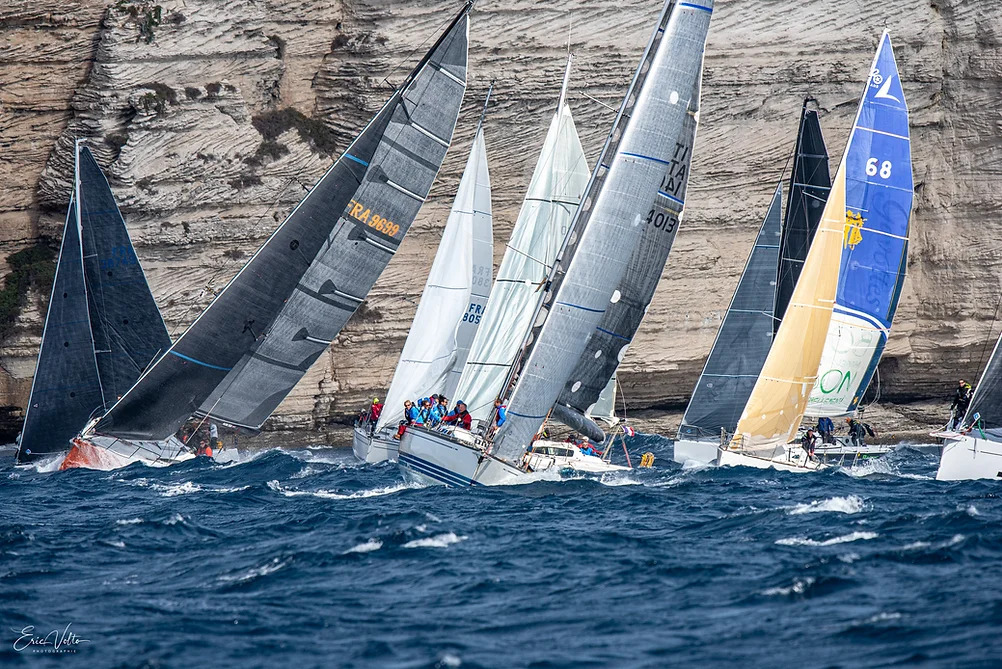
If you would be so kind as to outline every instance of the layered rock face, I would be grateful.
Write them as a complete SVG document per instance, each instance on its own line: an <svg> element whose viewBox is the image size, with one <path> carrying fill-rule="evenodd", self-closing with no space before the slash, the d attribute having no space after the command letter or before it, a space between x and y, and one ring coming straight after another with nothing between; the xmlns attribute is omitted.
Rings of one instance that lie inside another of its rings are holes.
<svg viewBox="0 0 1002 669"><path fill-rule="evenodd" d="M347 145L459 9L458 3L423 0L395 3L370 0L138 0L12 1L0 10L0 147L0 256L5 259L44 240L58 241L72 180L73 138L86 141L107 171L168 327L176 336L197 316ZM996 109L1002 92L1002 6L988 2L891 0L877 7L849 0L826 3L717 2L707 49L701 115L683 224L654 302L620 371L623 392L630 408L683 407L707 354L777 180L787 175L803 95L817 97L835 171L882 27L891 31L911 114L916 195L908 274L894 332L879 373L881 397L901 401L948 395L958 376L973 377L983 357L999 295L1002 250L991 225L1002 203L1002 123ZM385 392L437 246L488 84L497 79L485 129L494 189L496 256L499 261L557 98L569 40L575 57L570 99L589 159L595 161L628 81L661 3L656 0L553 2L504 1L479 3L471 20L470 86L453 147L428 202L365 305L272 418L272 428L325 429ZM49 288L36 281L27 290L22 311L0 345L0 405L25 406Z"/></svg>

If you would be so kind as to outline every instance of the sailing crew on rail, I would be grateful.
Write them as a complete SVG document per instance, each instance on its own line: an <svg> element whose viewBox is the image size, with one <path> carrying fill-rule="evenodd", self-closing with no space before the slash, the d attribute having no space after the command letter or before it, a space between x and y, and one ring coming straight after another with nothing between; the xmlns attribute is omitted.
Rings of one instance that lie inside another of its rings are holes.
<svg viewBox="0 0 1002 669"><path fill-rule="evenodd" d="M501 398L497 398L494 403L495 410L494 425L495 429L502 427L506 421L506 407L502 402Z"/></svg>
<svg viewBox="0 0 1002 669"><path fill-rule="evenodd" d="M830 417L823 416L818 419L817 430L821 437L822 443L827 444L834 444L835 442L834 435L835 427L833 422Z"/></svg>
<svg viewBox="0 0 1002 669"><path fill-rule="evenodd" d="M448 413L447 400L444 395L432 395L432 405L430 414L431 416L431 425L433 426L438 425L441 421Z"/></svg>
<svg viewBox="0 0 1002 669"><path fill-rule="evenodd" d="M420 414L420 410L409 400L405 400L404 405L404 420L400 421L398 427L398 431L393 438L399 441L409 425L423 425L423 420Z"/></svg>
<svg viewBox="0 0 1002 669"><path fill-rule="evenodd" d="M442 422L447 423L455 423L458 427L460 426L467 430L471 430L472 418L467 409L465 401L459 400L453 412L443 418Z"/></svg>

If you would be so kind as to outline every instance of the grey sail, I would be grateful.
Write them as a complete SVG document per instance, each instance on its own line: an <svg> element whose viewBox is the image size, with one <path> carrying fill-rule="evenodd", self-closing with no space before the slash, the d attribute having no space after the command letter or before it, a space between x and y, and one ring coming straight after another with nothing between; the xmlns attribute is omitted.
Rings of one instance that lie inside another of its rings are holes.
<svg viewBox="0 0 1002 669"><path fill-rule="evenodd" d="M789 195L782 234L774 312L776 317L773 326L775 334L784 315L821 218L831 186L828 154L820 126L818 112L808 108L809 98L804 100L796 146Z"/></svg>
<svg viewBox="0 0 1002 669"><path fill-rule="evenodd" d="M17 462L25 462L67 450L69 440L79 432L94 410L102 406L102 392L93 350L83 269L76 201L71 199L66 221L31 392L17 454Z"/></svg>
<svg viewBox="0 0 1002 669"><path fill-rule="evenodd" d="M80 193L79 205L84 263L94 349L101 381L104 408L109 408L131 387L150 364L170 347L171 341L140 264L124 221L107 181L89 149L80 147L77 164Z"/></svg>
<svg viewBox="0 0 1002 669"><path fill-rule="evenodd" d="M450 144L465 89L469 2L397 91L300 204L177 342L99 422L94 432L129 439L163 439L174 433L191 414L209 415L226 424L258 429L329 345L366 296L396 250L425 199Z"/></svg>
<svg viewBox="0 0 1002 669"><path fill-rule="evenodd" d="M590 338L602 322L607 311L622 299L622 282L637 254L646 253L637 247L658 219L668 235L669 216L677 220L682 200L666 189L679 145L689 142L697 113L704 48L713 2L666 2L577 212L564 249L552 273L525 350L513 371L514 389L509 391L508 419L495 438L493 455L517 463L568 381L574 393L584 385L580 379L570 380ZM617 358L625 348L618 340L608 348L595 350L593 362L607 356ZM611 372L597 383L596 398L611 377Z"/></svg>
<svg viewBox="0 0 1002 669"><path fill-rule="evenodd" d="M782 183L777 188L729 307L719 328L715 341L684 415L678 438L719 438L721 429L732 435L771 348L773 332L776 269L779 256L782 221Z"/></svg>

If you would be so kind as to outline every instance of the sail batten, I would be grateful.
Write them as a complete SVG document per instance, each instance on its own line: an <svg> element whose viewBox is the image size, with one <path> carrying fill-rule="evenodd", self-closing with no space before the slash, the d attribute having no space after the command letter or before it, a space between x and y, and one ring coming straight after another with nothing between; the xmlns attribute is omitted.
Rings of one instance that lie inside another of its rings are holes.
<svg viewBox="0 0 1002 669"><path fill-rule="evenodd" d="M163 356L94 428L97 433L129 439L163 439L174 433L190 415L197 413L234 425L258 429L328 347L360 303L331 300L328 287L351 296L366 295L396 250L430 188L450 143L465 89L469 7L468 3L400 87L310 192L174 345L170 355ZM298 336L304 328L310 337Z"/></svg>
<svg viewBox="0 0 1002 669"><path fill-rule="evenodd" d="M659 190L684 200L682 175L672 171L673 156L692 150L684 144L696 120L704 46L713 2L700 6L668 0L664 6L655 29L628 90L574 220L568 240L551 276L525 351L514 373L515 382L508 401L508 419L495 438L493 454L509 462L518 462L545 417L569 382L571 394L583 387L584 381L571 378L587 344L600 326L615 333L617 325L602 326L603 317L623 296L617 288L634 259L646 230L653 226L674 235L681 209L669 199L658 196ZM582 414L593 404L612 375L614 368L598 382L593 398L577 412ZM627 348L618 346L599 351L595 361L606 356L621 360ZM640 249L639 254L660 252L653 249Z"/></svg>

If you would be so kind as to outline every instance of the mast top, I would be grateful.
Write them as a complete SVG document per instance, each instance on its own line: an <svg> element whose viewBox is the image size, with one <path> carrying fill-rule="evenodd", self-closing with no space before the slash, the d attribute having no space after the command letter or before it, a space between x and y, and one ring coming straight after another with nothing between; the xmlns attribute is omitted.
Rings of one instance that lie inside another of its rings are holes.
<svg viewBox="0 0 1002 669"><path fill-rule="evenodd" d="M481 114L478 123L477 129L475 136L480 133L486 116L488 105L496 80L497 79L492 79L487 92Z"/></svg>

